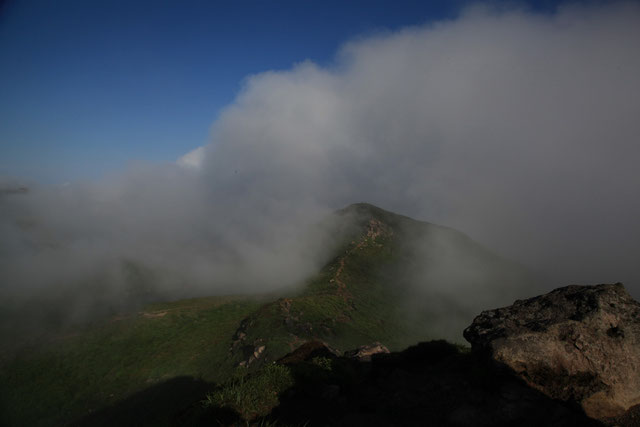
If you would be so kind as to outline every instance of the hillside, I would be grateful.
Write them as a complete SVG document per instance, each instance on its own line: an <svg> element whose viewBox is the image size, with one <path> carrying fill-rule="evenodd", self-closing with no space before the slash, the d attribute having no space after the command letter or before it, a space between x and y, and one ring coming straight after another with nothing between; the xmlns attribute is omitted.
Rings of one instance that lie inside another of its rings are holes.
<svg viewBox="0 0 640 427"><path fill-rule="evenodd" d="M419 341L436 338L460 341L460 332L479 310L512 302L531 281L529 274L521 267L495 255L460 232L391 213L367 204L355 204L336 213L335 247L323 268L298 288L276 296L237 296L201 298L149 305L139 312L116 317L77 329L44 345L27 347L0 367L1 425L57 425L86 416L146 390L155 390L150 405L162 405L164 411L178 411L202 399L208 389L231 378L240 369L254 370L285 355L307 341L317 338L340 352L378 340L393 350L400 350ZM169 422L167 418L149 420L154 426ZM181 400L164 396L180 389Z"/></svg>

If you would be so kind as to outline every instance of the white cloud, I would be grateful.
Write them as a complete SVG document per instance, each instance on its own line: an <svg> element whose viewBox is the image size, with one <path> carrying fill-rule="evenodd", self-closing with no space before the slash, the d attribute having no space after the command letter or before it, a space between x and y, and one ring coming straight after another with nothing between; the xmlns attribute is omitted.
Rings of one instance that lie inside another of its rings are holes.
<svg viewBox="0 0 640 427"><path fill-rule="evenodd" d="M0 220L3 236L0 246L0 281L23 286L85 276L92 266L106 268L122 257L183 275L208 292L229 292L230 282L239 286L234 291L292 284L317 267L317 258L298 236L302 228L328 212L353 202L368 201L386 208L461 229L504 254L549 272L560 282L623 280L640 287L637 259L640 252L640 178L636 162L640 155L640 8L635 2L609 5L569 6L552 16L475 7L458 19L355 41L344 46L335 64L328 69L306 62L284 72L268 72L251 77L242 92L213 125L211 144L186 154L173 166L140 168L96 185L74 185L59 190L42 189L23 197L4 198ZM28 218L37 228L18 226L17 218Z"/></svg>
<svg viewBox="0 0 640 427"><path fill-rule="evenodd" d="M198 170L201 168L205 154L205 147L199 147L182 156L177 160L177 164L184 167L193 169Z"/></svg>

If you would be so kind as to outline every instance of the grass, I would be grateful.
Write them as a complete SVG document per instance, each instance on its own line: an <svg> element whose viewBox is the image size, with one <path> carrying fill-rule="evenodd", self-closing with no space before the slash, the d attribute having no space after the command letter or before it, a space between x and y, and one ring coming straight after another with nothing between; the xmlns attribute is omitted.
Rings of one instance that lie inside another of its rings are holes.
<svg viewBox="0 0 640 427"><path fill-rule="evenodd" d="M142 314L92 327L78 335L61 339L44 351L25 352L0 370L0 400L7 410L2 411L0 424L41 426L56 425L97 410L145 388L170 378L181 376L189 376L210 381L224 381L229 375L235 362L227 357L228 345L239 321L258 307L260 302L244 298L240 299L207 299L153 306ZM157 315L163 309L165 314ZM149 318L145 314L156 315Z"/></svg>
<svg viewBox="0 0 640 427"><path fill-rule="evenodd" d="M329 382L332 378L340 376L342 380L346 378L339 369L334 370L333 365L334 361L326 357L315 357L307 362L302 362L289 366L274 363L268 364L256 371L251 372L246 368L240 367L235 370L233 378L214 391L206 395L206 399L202 403L205 408L227 408L236 412L249 425L281 425L276 421L264 419L279 403L279 396L295 385L305 384L311 387Z"/></svg>
<svg viewBox="0 0 640 427"><path fill-rule="evenodd" d="M233 379L222 387L206 396L206 400L203 402L205 407L219 407L233 409L247 421L266 416L279 402L279 395L294 384L294 379L289 367L273 363L268 365L251 376L247 368L237 368Z"/></svg>

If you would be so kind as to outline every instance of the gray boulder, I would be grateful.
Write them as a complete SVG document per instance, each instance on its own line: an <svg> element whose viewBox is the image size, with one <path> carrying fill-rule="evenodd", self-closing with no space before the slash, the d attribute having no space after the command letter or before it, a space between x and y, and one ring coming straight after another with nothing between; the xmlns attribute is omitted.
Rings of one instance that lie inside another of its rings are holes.
<svg viewBox="0 0 640 427"><path fill-rule="evenodd" d="M578 403L589 417L603 420L619 416L633 406L640 403L640 303L632 299L620 283L591 286L567 286L538 297L517 301L511 306L482 312L464 332L464 336L476 352L485 352L498 363L506 365L531 386L553 398Z"/></svg>

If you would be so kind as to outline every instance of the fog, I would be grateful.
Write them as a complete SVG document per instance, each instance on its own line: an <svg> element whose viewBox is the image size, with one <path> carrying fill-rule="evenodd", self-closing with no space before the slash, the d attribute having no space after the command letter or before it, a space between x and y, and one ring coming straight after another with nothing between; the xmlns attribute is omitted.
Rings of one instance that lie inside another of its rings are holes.
<svg viewBox="0 0 640 427"><path fill-rule="evenodd" d="M640 7L636 2L563 7L551 16L520 10L478 6L464 10L457 19L399 31L367 35L346 43L327 67L307 61L282 71L270 71L247 77L241 92L212 125L210 142L170 164L135 164L98 182L78 182L56 187L3 177L0 194L0 291L5 301L102 282L100 296L124 302L130 293L130 270L151 272L154 290L173 296L270 291L299 283L321 265L331 244L321 227L312 227L332 211L363 200L392 211L459 229L493 250L545 274L557 285L623 281L634 296L640 297L640 218ZM91 305L75 307L80 317Z"/></svg>

